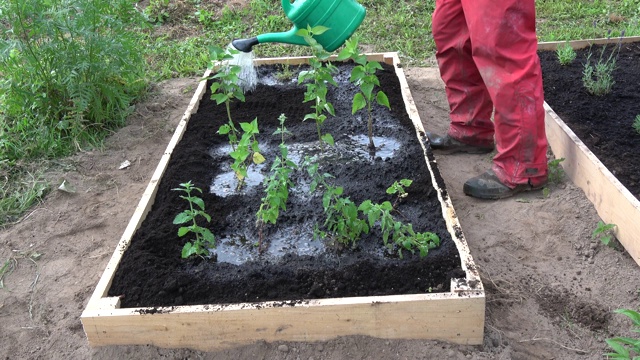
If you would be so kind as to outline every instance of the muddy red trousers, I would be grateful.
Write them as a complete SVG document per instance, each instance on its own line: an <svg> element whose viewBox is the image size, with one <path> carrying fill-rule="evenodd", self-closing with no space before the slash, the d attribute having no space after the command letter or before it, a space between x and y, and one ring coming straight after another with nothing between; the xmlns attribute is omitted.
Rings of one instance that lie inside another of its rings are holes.
<svg viewBox="0 0 640 360"><path fill-rule="evenodd" d="M436 54L442 79L445 83L451 122L448 134L454 139L470 145L489 145L495 142L497 153L493 160L493 170L504 184L511 187L529 182L535 186L544 181L547 175L547 143L544 122L542 75L537 51L537 41L535 29L535 0L436 0L436 8L433 14L432 30L437 50ZM495 108L493 123L490 118Z"/></svg>

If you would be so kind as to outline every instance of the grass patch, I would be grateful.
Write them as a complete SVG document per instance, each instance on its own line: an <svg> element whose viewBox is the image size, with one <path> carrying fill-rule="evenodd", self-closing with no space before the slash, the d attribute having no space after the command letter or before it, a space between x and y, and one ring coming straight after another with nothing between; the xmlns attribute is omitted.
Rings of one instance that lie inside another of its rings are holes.
<svg viewBox="0 0 640 360"><path fill-rule="evenodd" d="M28 166L20 165L11 165L6 162L0 164L0 229L18 221L23 214L32 206L42 200L49 190L49 186L45 181L42 175L42 169L45 167L41 164L32 164Z"/></svg>

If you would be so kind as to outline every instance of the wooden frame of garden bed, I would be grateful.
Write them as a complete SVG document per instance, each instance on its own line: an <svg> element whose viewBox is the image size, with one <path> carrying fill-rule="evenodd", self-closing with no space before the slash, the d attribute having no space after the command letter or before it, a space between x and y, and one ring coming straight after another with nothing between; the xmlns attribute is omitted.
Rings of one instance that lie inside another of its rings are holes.
<svg viewBox="0 0 640 360"><path fill-rule="evenodd" d="M565 172L574 184L581 188L589 199L594 205L603 222L616 225L615 233L616 237L635 261L640 265L640 211L640 202L603 164L574 133L545 101L544 105L546 110L545 121L547 138L555 157L565 159L561 164ZM593 44L616 44L620 41L624 43L640 41L640 37L580 40L568 42L575 49L584 48ZM547 42L539 44L538 50L556 50L557 46L566 42Z"/></svg>
<svg viewBox="0 0 640 360"><path fill-rule="evenodd" d="M174 348L191 348L208 351L244 345L260 341L322 341L345 335L362 335L390 339L434 339L464 344L482 344L485 312L485 293L451 202L442 188L441 180L437 181L432 168L434 162L425 156L435 188L438 192L448 230L457 245L466 279L452 279L451 292L422 294L340 298L298 301L277 301L254 303L143 308L120 308L120 298L107 296L115 271L135 232L147 215L154 201L158 183L163 175L174 147L180 141L192 113L196 111L205 90L205 82L201 82L174 134L142 198L81 317L82 323L91 346L145 344ZM369 54L370 59L394 65L400 82L407 111L416 128L416 133L426 154L426 140L424 130L396 53ZM293 65L308 62L308 57L257 59L256 64L287 63Z"/></svg>

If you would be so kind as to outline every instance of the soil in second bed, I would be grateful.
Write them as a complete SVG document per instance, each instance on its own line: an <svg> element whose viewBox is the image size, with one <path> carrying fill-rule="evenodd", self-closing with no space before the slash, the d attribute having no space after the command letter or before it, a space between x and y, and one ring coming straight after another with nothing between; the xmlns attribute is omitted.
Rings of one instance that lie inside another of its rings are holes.
<svg viewBox="0 0 640 360"><path fill-rule="evenodd" d="M561 66L554 51L539 52L543 73L545 100L599 159L634 196L640 199L640 134L632 126L635 118L640 115L640 43L610 44L605 47L600 45L578 50L576 59L569 65ZM603 52L602 61L606 61L613 51L617 52L616 68L613 73L615 83L611 92L602 96L596 96L588 93L582 83L582 74L587 56L591 51L591 64L597 62Z"/></svg>
<svg viewBox="0 0 640 360"><path fill-rule="evenodd" d="M416 132L406 112L398 79L392 66L386 66L377 73L393 109L374 105L374 137L378 150L373 157L367 149L366 114L351 115L351 101L357 89L348 82L351 66L343 64L335 76L339 86L331 89L327 99L335 106L336 117L329 117L322 128L322 133L332 133L337 146L320 149L315 122L300 120L312 110L309 103L303 103L305 88L294 79L280 81L273 75L279 72L279 66L263 66L258 69L260 82L256 89L246 94L246 102L232 102L231 114L236 122L249 122L257 117L260 130L258 141L267 161L251 170L246 185L238 192L232 171L227 138L215 133L227 120L225 105L217 106L206 91L196 113L192 115L183 137L176 147L158 189L153 207L136 233L117 270L108 296L121 296L123 307L186 305L402 294L448 291L451 277L464 277L455 243L449 235ZM384 247L381 232L377 228L362 237L355 249L341 249L330 239L314 239L314 227L323 225L322 193L308 193L310 179L304 170L296 170L291 177L295 185L291 190L287 210L281 213L277 225L267 225L262 229L265 251L260 253L254 245L260 239L255 216L264 193L262 178L269 173L272 161L279 153L280 136L273 136L281 113L287 116L286 128L293 134L285 140L292 159L298 162L308 155L318 155L321 172L333 174L333 185L344 187L344 195L357 204L369 198L375 203L396 200L385 191L395 180L412 179L408 197L399 203L395 216L419 232L430 231L441 237L441 246L430 251L425 259L404 250L402 259ZM186 239L177 236L178 225L172 223L175 216L188 205L173 188L188 181L204 190L202 196L212 220L207 226L216 236L218 247L214 250L218 260L196 258L185 260L179 256Z"/></svg>

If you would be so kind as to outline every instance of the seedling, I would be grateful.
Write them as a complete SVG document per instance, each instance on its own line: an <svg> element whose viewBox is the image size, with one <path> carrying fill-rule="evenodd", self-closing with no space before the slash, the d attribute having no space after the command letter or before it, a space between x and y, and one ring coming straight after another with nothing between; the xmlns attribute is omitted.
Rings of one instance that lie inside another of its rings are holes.
<svg viewBox="0 0 640 360"><path fill-rule="evenodd" d="M583 70L583 84L589 93L596 96L602 96L610 93L615 83L613 79L613 72L616 68L616 63L621 45L621 41L620 40L616 46L606 59L604 56L606 49L606 44L602 47L599 58L595 64L591 63L592 52L590 48ZM624 30L621 35L621 39L624 35Z"/></svg>
<svg viewBox="0 0 640 360"><path fill-rule="evenodd" d="M558 60L561 65L565 66L571 63L577 56L576 52L568 42L558 45L556 52Z"/></svg>
<svg viewBox="0 0 640 360"><path fill-rule="evenodd" d="M199 226L196 220L199 217L203 217L207 222L211 222L211 218L205 211L205 206L204 202L200 197L192 196L192 191L203 192L200 188L196 187L190 182L178 184L180 187L171 190L184 192L187 195L180 195L180 198L185 199L189 204L189 208L180 213L174 218L173 223L179 225L191 223L189 226L183 226L178 229L178 236L181 237L191 233L195 236L195 240L186 242L181 252L182 258L187 258L193 255L209 256L209 248L215 248L215 238L209 229Z"/></svg>
<svg viewBox="0 0 640 360"><path fill-rule="evenodd" d="M562 162L566 159L561 158L559 159L555 159L548 162L548 184L558 185L561 184L564 178L565 174L564 170L560 164ZM551 191L548 185L542 188L542 194L543 198L548 198Z"/></svg>
<svg viewBox="0 0 640 360"><path fill-rule="evenodd" d="M560 159L555 159L548 162L548 182L554 184L559 184L563 181L565 174L564 170L560 164L566 159L564 158L558 158Z"/></svg>
<svg viewBox="0 0 640 360"><path fill-rule="evenodd" d="M243 133L235 148L230 154L234 161L231 167L239 181L238 184L237 189L241 188L247 175L248 168L251 163L260 164L266 160L259 150L259 145L255 135L259 133L257 118L256 118L250 123L240 123ZM219 131L222 134L226 134L226 131L230 131L230 128L222 126Z"/></svg>
<svg viewBox="0 0 640 360"><path fill-rule="evenodd" d="M635 131L639 134L640 134L640 114L636 116L633 123L633 127Z"/></svg>
<svg viewBox="0 0 640 360"><path fill-rule="evenodd" d="M326 60L331 56L313 37L315 35L320 35L328 30L328 28L321 26L312 27L308 26L307 29L301 29L296 32L297 35L303 37L313 51L314 57L309 59L310 71L301 71L298 76L298 85L307 81L304 102L312 101L315 103L311 107L315 112L306 115L303 120L313 119L316 123L317 131L321 147L325 142L333 146L334 142L332 135L328 133L323 135L321 132L321 126L326 121L327 117L326 113L335 116L335 111L333 105L327 101L328 84L337 86L332 74L337 68Z"/></svg>
<svg viewBox="0 0 640 360"><path fill-rule="evenodd" d="M635 360L640 359L640 336L635 338L627 337L616 337L604 340L615 352L605 354L610 359L622 359ZM625 309L620 309L613 311L616 313L626 315L633 323L633 327L631 331L640 334L640 313L633 310Z"/></svg>
<svg viewBox="0 0 640 360"><path fill-rule="evenodd" d="M614 236L613 232L616 225L614 224L607 224L602 221L599 221L595 230L593 231L592 236L593 239L598 239L605 245L611 247L615 247L612 241Z"/></svg>
<svg viewBox="0 0 640 360"><path fill-rule="evenodd" d="M388 200L378 205L366 199L358 208L366 217L370 226L372 227L379 222L382 232L384 245L393 250L395 244L398 248L397 253L401 259L403 256L403 249L414 253L417 248L421 257L425 257L429 250L439 246L440 242L440 238L435 234L430 232L416 233L413 229L412 224L404 224L394 219L390 212L397 211L395 207L399 200L408 196L403 187L411 185L412 181L407 179L403 179L398 182L394 182L387 190L387 194L399 194L393 206ZM388 242L390 237L393 242Z"/></svg>
<svg viewBox="0 0 640 360"><path fill-rule="evenodd" d="M229 60L233 59L233 54L239 51L232 49L225 49L215 46L210 46L209 49L211 61L210 67L219 64L219 68L215 75L202 80L213 79L214 81L211 86L211 99L216 101L217 106L224 103L227 111L228 123L219 128L218 133L222 135L227 135L233 150L235 151L238 140L238 131L232 119L230 108L230 103L235 99L245 102L245 97L241 87L239 75L242 69L239 65L230 65Z"/></svg>
<svg viewBox="0 0 640 360"><path fill-rule="evenodd" d="M369 149L375 151L375 145L373 139L372 110L372 106L374 95L373 91L375 86L380 86L379 80L375 74L377 70L382 70L382 66L376 61L368 61L366 56L358 52L358 37L346 41L345 48L338 54L338 60L352 59L357 65L352 69L350 81L359 86L360 90L353 98L352 109L352 114L366 107L367 111L367 125L369 141ZM378 104L385 106L390 109L389 101L387 95L381 90L375 94L375 99Z"/></svg>
<svg viewBox="0 0 640 360"><path fill-rule="evenodd" d="M260 228L260 237L258 246L262 245L262 227L267 223L276 224L278 218L281 210L286 212L286 205L289 195L289 190L293 183L290 179L290 175L297 167L288 157L288 149L285 143L285 135L290 134L284 124L286 120L286 116L282 113L279 118L280 126L273 134L281 136L281 142L279 145L281 155L276 157L272 166L270 175L265 178L263 183L265 188L266 195L261 200L261 204L257 214L257 224Z"/></svg>
<svg viewBox="0 0 640 360"><path fill-rule="evenodd" d="M344 189L338 186L334 186L326 180L334 177L327 173L320 174L318 171L318 164L312 159L306 158L303 164L312 179L309 192L313 192L319 187L325 188L322 199L322 203L326 218L323 227L328 231L323 231L317 228L314 235L324 238L329 236L341 244L351 244L354 248L363 233L369 233L369 227L366 222L358 217L358 207L347 197L342 197Z"/></svg>

